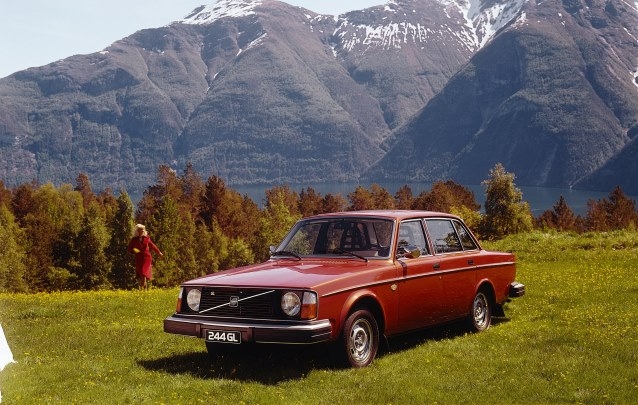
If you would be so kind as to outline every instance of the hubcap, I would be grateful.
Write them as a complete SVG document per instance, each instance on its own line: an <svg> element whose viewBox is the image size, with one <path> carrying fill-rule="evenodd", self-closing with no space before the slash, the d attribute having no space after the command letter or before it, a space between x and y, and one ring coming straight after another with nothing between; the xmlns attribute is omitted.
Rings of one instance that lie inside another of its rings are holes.
<svg viewBox="0 0 638 405"><path fill-rule="evenodd" d="M370 323L364 319L360 319L355 322L352 328L350 335L350 352L353 359L358 362L365 362L370 355L371 339L373 339L371 331L372 329Z"/></svg>
<svg viewBox="0 0 638 405"><path fill-rule="evenodd" d="M488 319L488 307L486 297L482 294L478 294L475 298L473 307L474 309L474 320L475 324L478 329L483 329L487 325Z"/></svg>

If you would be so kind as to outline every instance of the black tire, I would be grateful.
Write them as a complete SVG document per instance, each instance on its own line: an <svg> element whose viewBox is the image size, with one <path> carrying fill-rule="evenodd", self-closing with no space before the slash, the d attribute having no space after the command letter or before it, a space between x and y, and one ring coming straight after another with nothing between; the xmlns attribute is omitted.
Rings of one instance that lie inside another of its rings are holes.
<svg viewBox="0 0 638 405"><path fill-rule="evenodd" d="M491 324L492 312L492 306L490 298L483 290L476 293L476 294L472 302L472 306L470 315L468 318L468 323L471 331L476 332L481 332L489 328Z"/></svg>
<svg viewBox="0 0 638 405"><path fill-rule="evenodd" d="M341 347L345 364L351 367L358 368L365 367L372 363L378 351L379 345L379 331L378 324L374 316L367 309L360 309L349 315L344 325L341 341Z"/></svg>

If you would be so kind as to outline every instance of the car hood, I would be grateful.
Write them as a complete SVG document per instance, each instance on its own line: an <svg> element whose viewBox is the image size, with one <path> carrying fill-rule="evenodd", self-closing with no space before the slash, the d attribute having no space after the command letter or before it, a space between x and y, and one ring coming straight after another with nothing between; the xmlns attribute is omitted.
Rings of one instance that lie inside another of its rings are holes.
<svg viewBox="0 0 638 405"><path fill-rule="evenodd" d="M287 260L273 260L260 264L247 266L230 270L223 271L186 282L182 285L224 285L240 287L258 287L316 289L323 285L339 280L361 276L381 266L389 266L387 261L376 261L371 260L367 262L358 259L334 260L305 260L301 261Z"/></svg>

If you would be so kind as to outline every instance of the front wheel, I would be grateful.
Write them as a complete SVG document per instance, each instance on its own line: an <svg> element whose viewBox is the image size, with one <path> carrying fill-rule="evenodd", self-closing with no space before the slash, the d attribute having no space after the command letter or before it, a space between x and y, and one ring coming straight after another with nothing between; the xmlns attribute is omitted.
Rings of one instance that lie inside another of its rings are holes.
<svg viewBox="0 0 638 405"><path fill-rule="evenodd" d="M472 331L479 332L486 330L490 326L491 322L492 310L489 298L484 292L480 291L475 296L472 305L472 310L468 320L469 325Z"/></svg>
<svg viewBox="0 0 638 405"><path fill-rule="evenodd" d="M374 316L368 310L362 309L356 311L349 315L345 323L341 343L342 348L344 355L344 359L349 366L357 368L368 366L375 359L379 345L379 330L377 322Z"/></svg>

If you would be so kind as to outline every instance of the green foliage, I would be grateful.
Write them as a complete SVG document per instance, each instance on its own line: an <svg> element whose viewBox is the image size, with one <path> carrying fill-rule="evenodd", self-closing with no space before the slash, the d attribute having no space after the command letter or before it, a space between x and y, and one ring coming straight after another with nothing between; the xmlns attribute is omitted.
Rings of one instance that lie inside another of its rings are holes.
<svg viewBox="0 0 638 405"><path fill-rule="evenodd" d="M186 280L188 274L192 275L196 274L193 251L188 247L183 250L183 245L189 246L193 236L192 232L188 235L190 220L181 216L178 211L177 203L167 194L155 214L148 222L147 229L151 238L164 254L164 258L160 260L155 260L153 264L153 283L160 287L172 286Z"/></svg>
<svg viewBox="0 0 638 405"><path fill-rule="evenodd" d="M26 268L25 265L25 257L26 253L23 245L24 235L22 231L16 223L13 215L4 204L0 204L0 245L3 249L0 253L0 292L21 292L26 291L27 285L25 279Z"/></svg>
<svg viewBox="0 0 638 405"><path fill-rule="evenodd" d="M111 236L109 242L106 252L111 262L111 271L109 275L109 282L116 288L126 289L132 288L136 285L134 264L126 248L133 234L134 227L133 214L133 204L128 194L123 190L117 199L115 213L109 218L107 226Z"/></svg>
<svg viewBox="0 0 638 405"><path fill-rule="evenodd" d="M110 237L107 227L97 202L94 201L89 203L86 214L81 227L76 245L78 253L78 280L82 289L103 289L111 287L109 280L109 274L111 270L111 263L106 255L106 251Z"/></svg>
<svg viewBox="0 0 638 405"><path fill-rule="evenodd" d="M485 215L481 228L481 234L488 239L498 239L510 234L526 232L532 229L532 216L527 202L523 202L522 197L522 193L514 184L514 174L506 172L503 166L499 162L490 172L489 179L483 183L486 187Z"/></svg>

